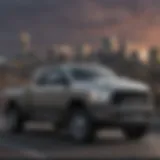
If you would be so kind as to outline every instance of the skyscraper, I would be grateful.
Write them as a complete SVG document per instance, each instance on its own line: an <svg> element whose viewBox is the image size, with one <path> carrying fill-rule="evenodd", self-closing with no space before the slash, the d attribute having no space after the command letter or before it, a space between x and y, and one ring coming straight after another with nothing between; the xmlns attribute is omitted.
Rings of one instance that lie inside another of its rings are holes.
<svg viewBox="0 0 160 160"><path fill-rule="evenodd" d="M112 36L110 37L106 37L102 38L102 50L108 54L113 52L118 49L118 40L116 36Z"/></svg>
<svg viewBox="0 0 160 160"><path fill-rule="evenodd" d="M119 46L119 52L118 53L120 57L124 57L124 58L128 55L129 49L129 45L131 44L127 41L122 41Z"/></svg>
<svg viewBox="0 0 160 160"><path fill-rule="evenodd" d="M87 44L83 44L82 49L82 53L84 57L85 55L85 57L92 53L92 46L91 45L86 43Z"/></svg>
<svg viewBox="0 0 160 160"><path fill-rule="evenodd" d="M28 32L24 31L20 33L20 41L22 49L22 52L25 53L25 54L30 52L31 48L31 36Z"/></svg>
<svg viewBox="0 0 160 160"><path fill-rule="evenodd" d="M150 66L151 65L156 65L159 59L159 49L156 47L152 47L149 52L149 56L148 57Z"/></svg>
<svg viewBox="0 0 160 160"><path fill-rule="evenodd" d="M108 37L104 37L102 40L102 50L108 54L111 52L112 48L111 44L112 46L110 39Z"/></svg>

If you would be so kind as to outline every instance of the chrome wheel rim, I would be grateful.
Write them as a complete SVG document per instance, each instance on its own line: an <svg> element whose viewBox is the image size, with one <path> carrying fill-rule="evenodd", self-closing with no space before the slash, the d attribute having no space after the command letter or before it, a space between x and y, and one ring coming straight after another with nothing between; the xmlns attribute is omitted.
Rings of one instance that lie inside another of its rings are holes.
<svg viewBox="0 0 160 160"><path fill-rule="evenodd" d="M17 123L17 113L15 112L11 112L7 114L6 121L6 126L7 124L6 129L9 131L15 128Z"/></svg>
<svg viewBox="0 0 160 160"><path fill-rule="evenodd" d="M82 115L77 115L73 116L73 117L70 122L69 129L70 127L69 131L70 129L70 134L74 139L79 140L83 139L85 136L87 132L87 123L86 118Z"/></svg>

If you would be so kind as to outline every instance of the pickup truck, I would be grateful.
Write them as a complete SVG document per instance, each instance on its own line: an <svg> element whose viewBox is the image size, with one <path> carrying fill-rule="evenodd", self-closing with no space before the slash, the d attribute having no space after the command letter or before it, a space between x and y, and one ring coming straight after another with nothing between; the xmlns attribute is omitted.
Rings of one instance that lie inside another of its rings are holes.
<svg viewBox="0 0 160 160"><path fill-rule="evenodd" d="M1 104L0 111L6 116L8 131L11 132L21 132L24 127L24 123L28 121L47 121L53 123L53 124L57 130L64 129L66 130L68 135L76 142L90 142L94 140L96 133L96 131L103 128L118 127L122 130L126 138L137 140L142 138L147 132L154 108L151 90L149 86L141 82L119 76L112 70L99 64L91 63L66 63L53 66L45 66L37 69L34 73L30 83L26 85L12 88L7 88L2 91L0 99Z"/></svg>

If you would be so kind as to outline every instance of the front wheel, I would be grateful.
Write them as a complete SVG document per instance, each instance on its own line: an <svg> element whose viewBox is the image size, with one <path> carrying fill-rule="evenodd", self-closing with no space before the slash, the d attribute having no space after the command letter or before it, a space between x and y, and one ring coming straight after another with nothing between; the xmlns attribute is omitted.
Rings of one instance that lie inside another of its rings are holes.
<svg viewBox="0 0 160 160"><path fill-rule="evenodd" d="M89 115L85 112L87 111L77 109L75 110L73 110L69 118L67 127L68 133L72 140L77 143L89 143L93 141L94 140L96 131L94 126Z"/></svg>
<svg viewBox="0 0 160 160"><path fill-rule="evenodd" d="M147 134L148 130L148 126L146 125L136 125L138 126L134 125L136 126L131 126L123 127L123 129L122 129L124 134L127 139L132 140L137 140L141 139Z"/></svg>

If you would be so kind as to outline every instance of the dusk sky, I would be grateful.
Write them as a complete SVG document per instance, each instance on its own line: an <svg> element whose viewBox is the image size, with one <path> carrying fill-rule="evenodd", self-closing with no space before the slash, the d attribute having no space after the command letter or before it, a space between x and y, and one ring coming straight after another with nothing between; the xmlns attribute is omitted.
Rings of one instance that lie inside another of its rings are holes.
<svg viewBox="0 0 160 160"><path fill-rule="evenodd" d="M0 43L1 41L0 50L0 54L10 54L18 52L19 48L18 37L18 33L22 30L26 30L32 34L32 38L33 48L34 48L41 52L44 52L46 48L47 48L54 43L69 43L78 44L82 42L87 42L96 43L99 39L105 35L115 35L123 39L131 41L135 47L140 48L145 48L154 45L160 46L160 0L0 0Z"/></svg>

